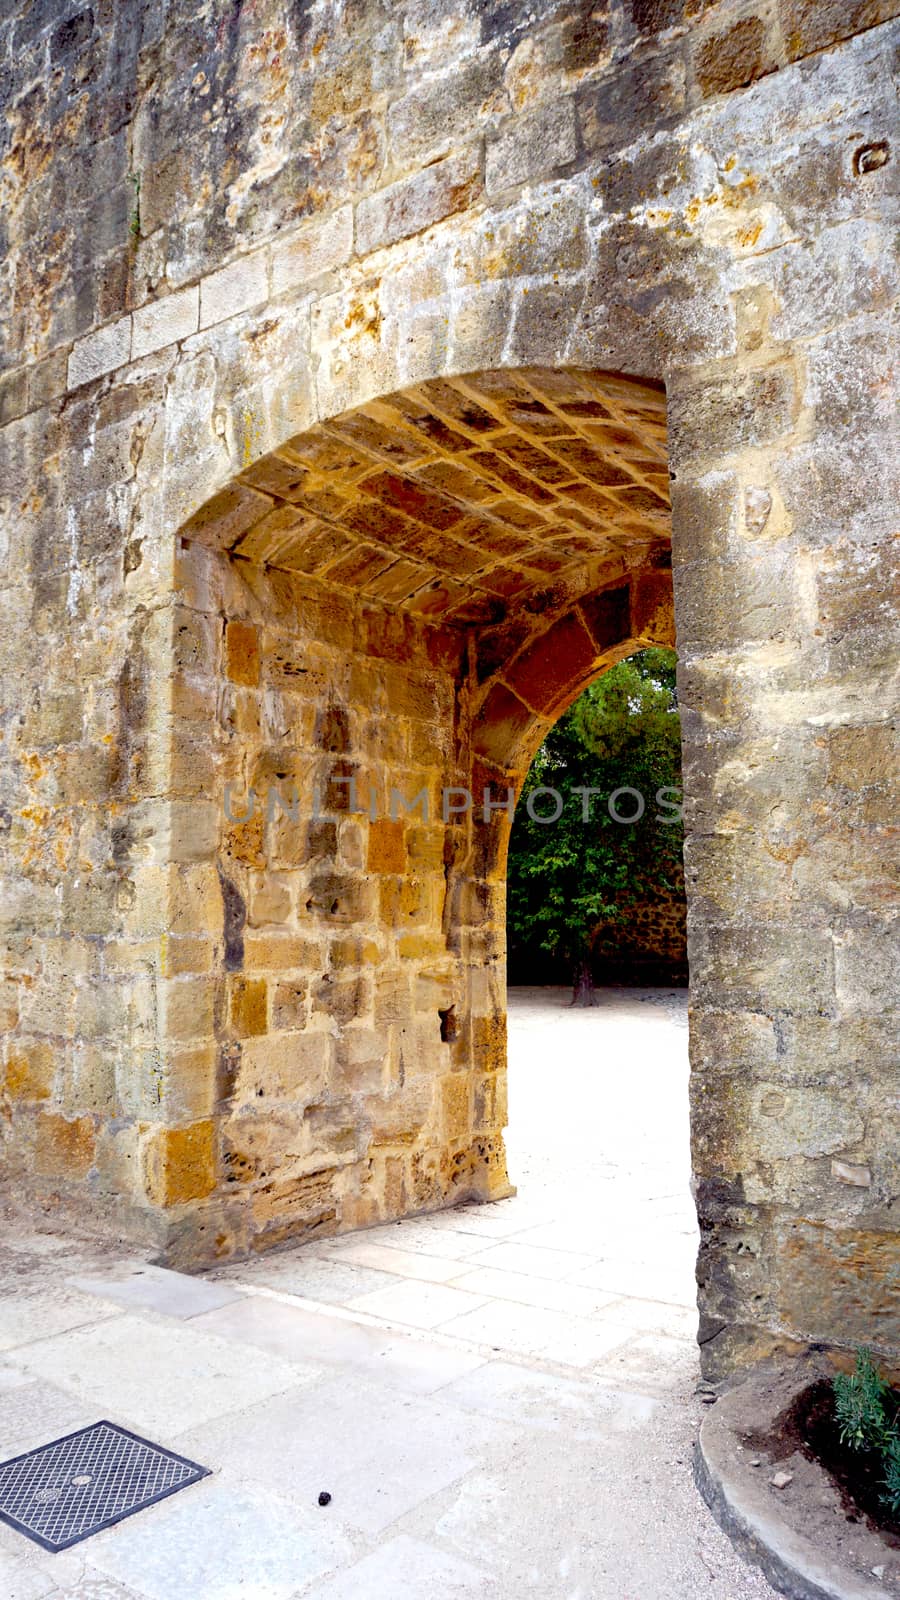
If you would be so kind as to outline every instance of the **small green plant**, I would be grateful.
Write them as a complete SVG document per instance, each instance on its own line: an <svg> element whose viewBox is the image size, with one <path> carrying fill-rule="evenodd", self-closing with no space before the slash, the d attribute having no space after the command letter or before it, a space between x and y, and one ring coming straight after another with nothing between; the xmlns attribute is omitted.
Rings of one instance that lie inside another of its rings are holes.
<svg viewBox="0 0 900 1600"><path fill-rule="evenodd" d="M833 1381L836 1419L838 1423L842 1443L856 1449L879 1448L887 1421L885 1406L888 1386L877 1371L868 1349L860 1348L857 1353L855 1369L852 1375L838 1374Z"/></svg>
<svg viewBox="0 0 900 1600"><path fill-rule="evenodd" d="M855 1450L872 1452L880 1457L884 1473L882 1500L894 1516L900 1514L900 1408L893 1390L877 1370L869 1349L858 1348L854 1372L850 1375L838 1374L833 1380L836 1419L842 1443Z"/></svg>
<svg viewBox="0 0 900 1600"><path fill-rule="evenodd" d="M883 1481L884 1491L882 1499L893 1515L900 1516L900 1431L895 1431L894 1436L890 1439L884 1453L885 1475Z"/></svg>
<svg viewBox="0 0 900 1600"><path fill-rule="evenodd" d="M141 231L140 206L141 180L140 173L132 172L127 175L134 191L134 206L130 220L130 232L133 240L138 241Z"/></svg>

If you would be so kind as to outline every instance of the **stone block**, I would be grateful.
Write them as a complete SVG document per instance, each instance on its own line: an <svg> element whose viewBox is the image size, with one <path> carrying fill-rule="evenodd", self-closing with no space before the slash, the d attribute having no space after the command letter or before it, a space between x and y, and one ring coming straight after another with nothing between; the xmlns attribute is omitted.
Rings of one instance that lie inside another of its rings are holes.
<svg viewBox="0 0 900 1600"><path fill-rule="evenodd" d="M276 295L289 292L334 269L350 259L353 247L353 213L351 205L344 205L330 216L310 221L288 239L274 246L272 253L272 293Z"/></svg>
<svg viewBox="0 0 900 1600"><path fill-rule="evenodd" d="M0 428L22 417L29 409L27 389L28 370L23 367L18 370L5 373L0 381Z"/></svg>
<svg viewBox="0 0 900 1600"><path fill-rule="evenodd" d="M202 1121L211 1116L218 1098L218 1049L214 1042L210 1041L200 1045L170 1048L165 1054L161 1078L153 1084L157 1097L161 1092L163 1115L175 1121L189 1120L193 1122ZM142 1107L145 1116L155 1109L150 1102Z"/></svg>
<svg viewBox="0 0 900 1600"><path fill-rule="evenodd" d="M33 1102L47 1100L52 1094L57 1063L56 1052L51 1041L47 1039L12 1038L8 1043L2 1082L3 1094L12 1101Z"/></svg>
<svg viewBox="0 0 900 1600"><path fill-rule="evenodd" d="M212 1193L216 1186L216 1154L215 1125L210 1119L204 1119L184 1127L156 1128L147 1135L144 1155L147 1192L151 1202L165 1208L201 1199Z"/></svg>
<svg viewBox="0 0 900 1600"><path fill-rule="evenodd" d="M555 276L546 283L524 288L515 310L510 346L511 355L518 361L545 361L551 365L560 365L570 345L571 337L585 298L585 285L582 281L566 284L556 281Z"/></svg>
<svg viewBox="0 0 900 1600"><path fill-rule="evenodd" d="M676 46L652 56L637 54L595 83L587 83L577 92L576 101L579 129L584 148L590 154L606 155L615 150L623 150L644 136L648 127L663 128L684 109L686 70L682 50Z"/></svg>
<svg viewBox="0 0 900 1600"><path fill-rule="evenodd" d="M367 867L368 872L398 874L404 872L408 866L405 838L405 826L402 820L380 819L370 824L368 832Z"/></svg>
<svg viewBox="0 0 900 1600"><path fill-rule="evenodd" d="M426 926L432 921L434 897L430 880L422 877L409 878L385 877L380 880L379 897L379 915L382 922L388 929L405 930L414 926Z"/></svg>
<svg viewBox="0 0 900 1600"><path fill-rule="evenodd" d="M268 1026L268 986L265 978L253 978L235 975L230 981L229 996L229 1018L232 1031L237 1038L248 1038L266 1033Z"/></svg>
<svg viewBox="0 0 900 1600"><path fill-rule="evenodd" d="M282 924L290 918L292 907L292 898L290 885L282 879L267 874L256 877L252 884L249 898L247 918L249 927L254 928Z"/></svg>
<svg viewBox="0 0 900 1600"><path fill-rule="evenodd" d="M199 323L199 286L193 285L147 303L133 313L133 323L131 357L135 360L186 338L197 331Z"/></svg>
<svg viewBox="0 0 900 1600"><path fill-rule="evenodd" d="M403 959L412 961L431 958L441 955L446 947L441 934L420 931L412 932L401 931L397 941L398 954Z"/></svg>
<svg viewBox="0 0 900 1600"><path fill-rule="evenodd" d="M696 50L694 68L697 82L704 97L728 93L752 83L767 72L774 70L776 64L767 46L765 25L757 16L740 19L726 31L710 35Z"/></svg>
<svg viewBox="0 0 900 1600"><path fill-rule="evenodd" d="M884 1014L898 1009L897 973L900 969L900 940L896 921L889 917L872 921L871 926L851 927L835 936L835 986L837 999L842 1009L849 1014Z"/></svg>
<svg viewBox="0 0 900 1600"><path fill-rule="evenodd" d="M379 943L372 939L361 937L338 938L332 942L328 954L329 965L336 970L357 967L370 967L379 963L382 953Z"/></svg>
<svg viewBox="0 0 900 1600"><path fill-rule="evenodd" d="M69 1181L82 1180L87 1176L93 1164L96 1144L96 1124L93 1116L82 1116L70 1119L45 1109L40 1114L37 1122L35 1152L35 1169L40 1176L53 1177Z"/></svg>
<svg viewBox="0 0 900 1600"><path fill-rule="evenodd" d="M272 1026L275 1031L281 1030L296 1031L304 1027L308 1017L309 978L305 977L279 981L273 985L272 1004Z"/></svg>
<svg viewBox="0 0 900 1600"><path fill-rule="evenodd" d="M540 177L574 160L577 149L577 132L574 99L565 99L545 106L504 123L497 137L487 144L485 163L485 186L489 195Z"/></svg>
<svg viewBox="0 0 900 1600"><path fill-rule="evenodd" d="M248 930L244 940L244 958L247 971L270 971L274 972L292 970L314 971L322 967L325 959L323 945L317 941L288 932L276 932L258 933Z"/></svg>
<svg viewBox="0 0 900 1600"><path fill-rule="evenodd" d="M827 930L773 924L767 927L707 926L690 931L689 956L694 1002L713 1005L718 1009L766 1009L766 994L778 993L780 1007L801 1016L832 1006L834 989L834 961L831 935Z"/></svg>
<svg viewBox="0 0 900 1600"><path fill-rule="evenodd" d="M130 314L100 328L76 341L69 356L67 375L67 385L71 391L127 363L131 358L132 319Z"/></svg>
<svg viewBox="0 0 900 1600"><path fill-rule="evenodd" d="M824 1222L801 1218L786 1220L778 1226L775 1261L778 1311L784 1325L803 1338L828 1343L838 1340L846 1348L861 1344L890 1351L900 1348L900 1290L896 1235L883 1231L833 1227Z"/></svg>
<svg viewBox="0 0 900 1600"><path fill-rule="evenodd" d="M852 1149L864 1136L866 1123L863 1112L846 1091L761 1083L754 1086L748 1097L746 1126L743 1132L743 1150L737 1161L784 1161L798 1156L812 1158Z"/></svg>
<svg viewBox="0 0 900 1600"><path fill-rule="evenodd" d="M504 675L511 689L539 714L550 715L564 697L581 682L586 682L597 660L597 646L578 616L570 616L553 625L507 669Z"/></svg>
<svg viewBox="0 0 900 1600"><path fill-rule="evenodd" d="M442 1078L440 1084L443 1136L449 1141L463 1140L468 1136L470 1129L470 1085L468 1075L464 1073L453 1073Z"/></svg>
<svg viewBox="0 0 900 1600"><path fill-rule="evenodd" d="M662 571L639 574L632 588L631 625L634 637L672 648L676 642L675 633L674 600L671 571Z"/></svg>
<svg viewBox="0 0 900 1600"><path fill-rule="evenodd" d="M262 1123L269 1117L277 1124L281 1115L280 1104L303 1108L319 1103L325 1095L334 1043L326 1033L310 1030L289 1032L247 1040L242 1047L240 1062L231 1098L235 1106L243 1106L262 1114ZM286 985L276 985L276 993Z"/></svg>
<svg viewBox="0 0 900 1600"><path fill-rule="evenodd" d="M736 367L730 374L690 387L673 386L669 396L669 425L670 463L680 474L706 461L715 461L750 448L773 443L793 430L799 400L794 368L788 363L780 362L754 369Z"/></svg>
<svg viewBox="0 0 900 1600"><path fill-rule="evenodd" d="M214 1018L214 984L209 978L186 977L166 983L162 996L162 1013L168 1037L174 1041L208 1037L212 1035Z"/></svg>
<svg viewBox="0 0 900 1600"><path fill-rule="evenodd" d="M389 1039L383 1028L369 1026L363 1022L354 1023L352 1017L349 1025L344 1026L339 1039L335 1041L329 1087L334 1096L381 1093L386 1087L388 1081Z"/></svg>
<svg viewBox="0 0 900 1600"><path fill-rule="evenodd" d="M825 50L839 42L896 15L896 0L846 0L779 0L778 11L788 60L796 60L820 50Z"/></svg>
<svg viewBox="0 0 900 1600"><path fill-rule="evenodd" d="M359 253L365 255L422 232L433 224L467 208L476 198L481 187L481 159L479 147L472 145L370 197L360 200L356 210L356 246Z"/></svg>
<svg viewBox="0 0 900 1600"><path fill-rule="evenodd" d="M201 280L200 285L200 310L199 325L201 330L235 316L265 302L268 297L268 251L261 250L237 259Z"/></svg>
<svg viewBox="0 0 900 1600"><path fill-rule="evenodd" d="M470 137L486 119L507 109L508 104L503 87L503 56L499 51L478 56L457 66L452 72L428 79L390 107L388 118L389 144L393 161L399 168L418 165Z"/></svg>
<svg viewBox="0 0 900 1600"><path fill-rule="evenodd" d="M843 727L827 735L828 767L828 780L854 792L872 789L890 788L896 777L898 754L897 735L892 725L886 722L860 727Z"/></svg>
<svg viewBox="0 0 900 1600"><path fill-rule="evenodd" d="M260 679L260 654L259 631L256 626L232 619L225 626L225 670L230 681L246 687L258 687Z"/></svg>
<svg viewBox="0 0 900 1600"><path fill-rule="evenodd" d="M501 684L495 684L491 688L478 716L474 734L474 743L477 753L501 768L516 767L519 757L519 752L535 730L535 715L521 699Z"/></svg>

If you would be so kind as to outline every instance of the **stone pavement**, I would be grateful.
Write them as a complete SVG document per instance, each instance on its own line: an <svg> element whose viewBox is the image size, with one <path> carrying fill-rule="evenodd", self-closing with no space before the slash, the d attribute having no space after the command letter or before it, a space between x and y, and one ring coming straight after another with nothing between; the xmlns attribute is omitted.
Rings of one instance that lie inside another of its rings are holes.
<svg viewBox="0 0 900 1600"><path fill-rule="evenodd" d="M562 990L518 990L510 1005L510 1169L520 1192L506 1201L403 1222L188 1278L90 1241L39 1233L5 1240L0 1318L0 1457L6 1458L104 1416L210 1466L213 1476L64 1553L51 1556L0 1524L0 1594L14 1600L383 1600L479 1596L486 1600L691 1600L765 1600L773 1591L734 1554L695 1493L689 1463L699 1412L692 1275L697 1233L688 1185L685 997L669 991L604 991L596 1011L571 1011Z"/></svg>

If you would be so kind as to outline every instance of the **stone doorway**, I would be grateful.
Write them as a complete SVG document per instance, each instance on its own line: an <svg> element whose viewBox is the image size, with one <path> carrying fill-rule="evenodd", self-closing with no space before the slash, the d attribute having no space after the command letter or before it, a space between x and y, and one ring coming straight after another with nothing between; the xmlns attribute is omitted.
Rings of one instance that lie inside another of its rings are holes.
<svg viewBox="0 0 900 1600"><path fill-rule="evenodd" d="M175 727L182 748L204 747L205 795L189 771L183 803L190 858L177 870L184 902L174 916L169 950L179 974L169 991L180 1029L166 1082L172 1124L159 1127L149 1165L153 1200L172 1214L171 1254L192 1261L324 1234L505 1192L504 873L510 802L545 731L591 678L642 644L673 642L664 396L660 387L610 373L526 368L434 381L366 405L302 434L245 471L181 530L178 557L184 611L176 621Z"/></svg>

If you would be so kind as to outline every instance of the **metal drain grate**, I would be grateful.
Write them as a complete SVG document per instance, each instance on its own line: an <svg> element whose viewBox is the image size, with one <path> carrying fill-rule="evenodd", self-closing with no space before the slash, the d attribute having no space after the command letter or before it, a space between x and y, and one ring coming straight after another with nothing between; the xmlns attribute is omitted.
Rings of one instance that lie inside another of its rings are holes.
<svg viewBox="0 0 900 1600"><path fill-rule="evenodd" d="M109 1422L102 1421L0 1464L0 1519L46 1549L56 1553L207 1476L208 1470Z"/></svg>

